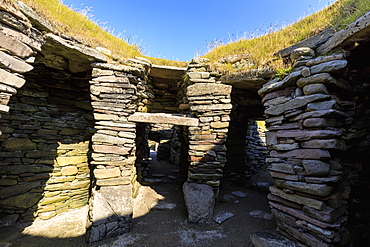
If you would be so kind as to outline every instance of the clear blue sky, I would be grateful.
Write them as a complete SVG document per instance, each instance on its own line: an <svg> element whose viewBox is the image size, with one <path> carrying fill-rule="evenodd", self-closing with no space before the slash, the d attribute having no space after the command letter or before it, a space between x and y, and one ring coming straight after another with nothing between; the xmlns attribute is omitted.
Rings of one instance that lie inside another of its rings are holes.
<svg viewBox="0 0 370 247"><path fill-rule="evenodd" d="M259 29L266 30L272 25L277 25L289 24L303 17L313 13L329 5L334 0L211 0L62 0L63 3L75 9L88 10L89 15L97 22L114 30L115 35L121 34L125 39L129 39L143 48L142 53L149 56L174 60L187 61L207 49L207 44L216 39L221 40L227 40L228 38L243 37L245 32L251 33Z"/></svg>

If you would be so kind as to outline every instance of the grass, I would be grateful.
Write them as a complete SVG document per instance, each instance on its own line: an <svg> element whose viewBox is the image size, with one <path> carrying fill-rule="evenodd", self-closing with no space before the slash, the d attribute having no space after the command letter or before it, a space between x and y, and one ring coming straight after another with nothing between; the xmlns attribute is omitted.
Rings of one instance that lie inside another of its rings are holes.
<svg viewBox="0 0 370 247"><path fill-rule="evenodd" d="M337 30L344 28L370 10L370 0L337 0L336 2L324 9L309 16L304 18L297 22L280 30L267 30L265 34L259 37L248 39L244 38L227 44L223 44L216 47L203 56L210 59L212 63L216 63L219 59L228 55L239 54L249 54L256 67L260 67L264 65L269 64L279 69L283 68L282 62L272 62L275 60L274 53L284 48L294 44L302 40L310 37L320 32L329 28L333 28ZM227 70L232 66L226 66L222 69Z"/></svg>
<svg viewBox="0 0 370 247"><path fill-rule="evenodd" d="M219 59L228 55L241 54L249 54L250 58L257 68L267 64L271 65L278 69L285 68L281 61L277 61L273 54L279 50L294 44L304 39L312 36L328 28L342 29L370 10L370 0L337 0L334 4L295 23L280 30L276 25L263 32L253 33L249 36L256 36L254 37L240 39L232 38L234 41L226 44L218 40L213 44L215 48L211 50L203 56L211 60L211 63L216 63ZM22 0L39 14L52 23L58 33L62 33L75 38L94 47L103 47L112 51L112 59L123 62L128 58L139 56L149 59L154 64L171 66L186 67L187 63L179 61L148 57L142 54L139 45L135 44L130 44L106 31L108 28L96 23L89 18L88 11L80 13L73 10L64 5L58 0ZM228 71L233 71L234 69L230 64L226 64L222 69ZM15 0L4 0L8 3Z"/></svg>
<svg viewBox="0 0 370 247"><path fill-rule="evenodd" d="M103 47L112 51L112 59L124 62L125 59L129 58L133 58L137 56L144 57L150 60L155 64L172 66L185 67L187 63L179 61L175 61L144 56L140 51L140 47L135 44L129 44L122 39L113 35L105 30L97 23L89 19L88 11L80 13L73 10L63 4L57 0L21 0L31 7L41 16L48 20L54 27L58 33L62 33L75 38L93 47Z"/></svg>

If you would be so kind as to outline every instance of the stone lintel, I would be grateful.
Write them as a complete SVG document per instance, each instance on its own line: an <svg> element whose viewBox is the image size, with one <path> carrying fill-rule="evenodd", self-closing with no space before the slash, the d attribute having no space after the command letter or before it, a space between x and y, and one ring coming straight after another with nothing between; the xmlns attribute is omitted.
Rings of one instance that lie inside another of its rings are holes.
<svg viewBox="0 0 370 247"><path fill-rule="evenodd" d="M157 113L139 113L137 112L132 115L127 119L130 121L135 122L150 123L169 124L187 126L198 126L199 122L198 118L194 118L183 116L179 116L171 114Z"/></svg>

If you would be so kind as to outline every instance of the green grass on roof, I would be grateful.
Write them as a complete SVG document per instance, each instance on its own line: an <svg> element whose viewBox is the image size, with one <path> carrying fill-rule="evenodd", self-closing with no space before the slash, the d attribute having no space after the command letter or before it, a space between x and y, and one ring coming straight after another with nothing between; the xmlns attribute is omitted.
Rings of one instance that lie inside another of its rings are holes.
<svg viewBox="0 0 370 247"><path fill-rule="evenodd" d="M262 66L274 60L273 54L282 49L314 35L328 28L335 28L337 31L344 28L369 11L370 11L370 0L339 0L326 8L309 16L304 18L297 22L289 26L278 31L269 32L262 36L252 39L243 39L227 44L219 45L203 56L209 59L214 63L218 61L219 59L228 55L239 54L248 54L256 67Z"/></svg>
<svg viewBox="0 0 370 247"><path fill-rule="evenodd" d="M21 0L31 7L40 15L49 21L54 27L58 33L62 33L75 38L93 47L103 47L112 51L113 53L113 58L119 59L120 58L132 58L138 56L147 58L155 64L184 67L187 63L179 61L175 61L144 56L137 45L130 45L122 39L117 37L102 29L101 27L81 13L74 11L57 0Z"/></svg>

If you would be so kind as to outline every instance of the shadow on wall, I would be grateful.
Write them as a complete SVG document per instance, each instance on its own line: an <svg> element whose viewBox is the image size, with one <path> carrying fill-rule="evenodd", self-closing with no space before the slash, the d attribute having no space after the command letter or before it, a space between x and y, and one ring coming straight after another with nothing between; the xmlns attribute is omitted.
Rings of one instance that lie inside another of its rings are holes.
<svg viewBox="0 0 370 247"><path fill-rule="evenodd" d="M231 97L233 108L230 115L230 121L227 140L226 144L227 148L227 162L225 166L224 179L243 185L250 184L249 180L254 174L266 171L265 163L264 161L267 155L267 150L264 138L263 123L263 121L258 121L255 119L264 119L263 115L264 111L261 98L256 92L243 89L233 88L232 90ZM268 178L270 176L266 174Z"/></svg>
<svg viewBox="0 0 370 247"><path fill-rule="evenodd" d="M0 128L3 133L0 138L0 227L8 227L17 222L24 223L24 228L31 223L36 217L40 219L49 219L69 210L85 206L89 200L90 185L89 149L93 123L88 87L89 73L72 76L62 71L55 70L38 65L35 70L26 75L26 84L16 95L12 96L9 104L10 110L8 114L2 114L0 121ZM2 230L2 235L6 233Z"/></svg>

